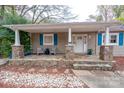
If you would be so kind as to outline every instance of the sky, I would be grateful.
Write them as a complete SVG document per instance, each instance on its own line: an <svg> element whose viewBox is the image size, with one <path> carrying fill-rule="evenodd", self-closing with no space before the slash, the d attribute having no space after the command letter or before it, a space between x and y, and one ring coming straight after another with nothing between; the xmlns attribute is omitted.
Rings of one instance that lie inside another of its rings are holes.
<svg viewBox="0 0 124 93"><path fill-rule="evenodd" d="M87 5L78 5L74 4L76 5L69 5L69 7L73 8L71 9L72 13L78 15L78 16L77 20L74 21L86 21L87 18L88 20L88 16L92 14L96 15L94 14L96 14L97 6L98 5L90 5L90 7Z"/></svg>

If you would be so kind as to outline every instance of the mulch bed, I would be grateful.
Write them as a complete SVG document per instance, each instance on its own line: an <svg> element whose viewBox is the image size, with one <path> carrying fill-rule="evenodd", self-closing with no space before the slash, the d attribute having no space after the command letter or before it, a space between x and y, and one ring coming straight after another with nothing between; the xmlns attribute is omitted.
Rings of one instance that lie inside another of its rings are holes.
<svg viewBox="0 0 124 93"><path fill-rule="evenodd" d="M0 67L0 87L3 88L19 88L17 87L22 88L87 88L89 87L76 76L74 74L72 70L71 69L61 68L47 68L33 67L14 66L10 66L6 65L7 66Z"/></svg>
<svg viewBox="0 0 124 93"><path fill-rule="evenodd" d="M115 67L116 65L116 70L120 70L120 71L124 70L124 56L119 56L121 57L114 57L114 59L116 60L116 64Z"/></svg>

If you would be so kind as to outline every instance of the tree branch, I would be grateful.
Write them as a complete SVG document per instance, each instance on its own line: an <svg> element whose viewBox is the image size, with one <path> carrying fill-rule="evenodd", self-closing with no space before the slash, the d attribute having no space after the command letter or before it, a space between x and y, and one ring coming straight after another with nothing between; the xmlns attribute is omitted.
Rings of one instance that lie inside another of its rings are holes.
<svg viewBox="0 0 124 93"><path fill-rule="evenodd" d="M25 8L26 8L26 5L23 5L23 9L22 7L20 15L21 17L23 13Z"/></svg>
<svg viewBox="0 0 124 93"><path fill-rule="evenodd" d="M45 6L43 10L40 12L36 18L33 23L36 23L41 14L43 13L48 6L49 5Z"/></svg>
<svg viewBox="0 0 124 93"><path fill-rule="evenodd" d="M24 12L22 15L22 16L26 16L24 15L33 8L33 6L31 7L25 11Z"/></svg>

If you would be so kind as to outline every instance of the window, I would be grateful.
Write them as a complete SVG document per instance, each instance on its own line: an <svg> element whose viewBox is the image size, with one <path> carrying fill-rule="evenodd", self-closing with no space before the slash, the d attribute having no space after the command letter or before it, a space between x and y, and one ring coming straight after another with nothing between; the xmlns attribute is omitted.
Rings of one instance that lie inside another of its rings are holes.
<svg viewBox="0 0 124 93"><path fill-rule="evenodd" d="M111 35L110 38L110 43L117 43L117 35Z"/></svg>
<svg viewBox="0 0 124 93"><path fill-rule="evenodd" d="M53 45L53 34L44 34L44 45Z"/></svg>
<svg viewBox="0 0 124 93"><path fill-rule="evenodd" d="M113 45L118 45L119 39L119 34L117 33L110 33L110 37L109 40L110 38L109 42L111 42L108 44ZM102 41L102 45L106 44L105 43L105 34L102 34L102 39L103 37Z"/></svg>

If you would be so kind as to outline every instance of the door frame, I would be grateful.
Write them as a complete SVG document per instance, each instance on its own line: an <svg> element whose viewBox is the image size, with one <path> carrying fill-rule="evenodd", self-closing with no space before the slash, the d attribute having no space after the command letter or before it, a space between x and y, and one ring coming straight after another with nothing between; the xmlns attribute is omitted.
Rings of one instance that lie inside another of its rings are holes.
<svg viewBox="0 0 124 93"><path fill-rule="evenodd" d="M76 37L76 41L78 36L81 36L82 37L83 47L82 45L83 49L83 53L78 53L74 51L75 53L80 54L86 54L87 52L88 39L88 35L86 34L72 34L72 43L73 41L73 37ZM86 36L86 44L85 46L84 40L84 36Z"/></svg>

